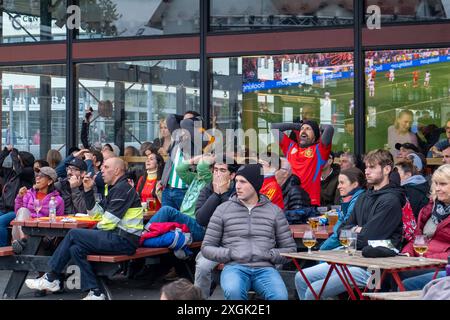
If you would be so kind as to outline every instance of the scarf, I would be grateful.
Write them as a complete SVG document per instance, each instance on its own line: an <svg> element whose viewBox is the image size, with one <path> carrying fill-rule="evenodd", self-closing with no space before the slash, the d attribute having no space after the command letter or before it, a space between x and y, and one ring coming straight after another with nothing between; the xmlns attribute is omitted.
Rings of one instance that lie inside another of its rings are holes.
<svg viewBox="0 0 450 320"><path fill-rule="evenodd" d="M450 214L450 205L446 205L440 201L436 200L433 210L432 215L432 220L436 225L447 218Z"/></svg>

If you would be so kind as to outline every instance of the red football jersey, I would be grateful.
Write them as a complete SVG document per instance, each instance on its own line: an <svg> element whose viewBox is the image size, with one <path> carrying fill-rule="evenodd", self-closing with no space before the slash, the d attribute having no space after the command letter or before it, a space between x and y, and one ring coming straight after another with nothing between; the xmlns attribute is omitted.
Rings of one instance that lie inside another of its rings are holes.
<svg viewBox="0 0 450 320"><path fill-rule="evenodd" d="M283 199L282 190L277 181L276 180L275 176L270 176L272 177L265 178L264 181L263 185L260 190L260 194L262 194L266 195L273 204L277 205L280 209L284 210L284 204Z"/></svg>
<svg viewBox="0 0 450 320"><path fill-rule="evenodd" d="M280 143L280 147L291 165L293 174L297 175L301 181L301 186L310 196L312 205L320 206L321 179L321 172L324 165L325 165L331 151L331 143L328 147L322 144L321 140L317 143L306 148L302 148L292 140L288 138L288 136L284 134L281 142Z"/></svg>

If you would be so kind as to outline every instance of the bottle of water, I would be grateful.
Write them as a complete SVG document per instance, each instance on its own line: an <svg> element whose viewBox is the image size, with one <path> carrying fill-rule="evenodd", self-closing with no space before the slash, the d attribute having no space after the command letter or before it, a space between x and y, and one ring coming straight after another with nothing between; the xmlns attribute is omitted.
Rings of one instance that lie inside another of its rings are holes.
<svg viewBox="0 0 450 320"><path fill-rule="evenodd" d="M49 203L49 218L50 222L56 222L56 204L55 197L51 197L51 199Z"/></svg>

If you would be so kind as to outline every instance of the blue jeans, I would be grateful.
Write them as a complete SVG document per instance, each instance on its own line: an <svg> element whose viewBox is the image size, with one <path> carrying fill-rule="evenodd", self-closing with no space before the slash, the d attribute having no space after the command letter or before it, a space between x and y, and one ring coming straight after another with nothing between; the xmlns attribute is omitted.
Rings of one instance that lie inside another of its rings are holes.
<svg viewBox="0 0 450 320"><path fill-rule="evenodd" d="M425 286L427 284L432 281L435 272L433 271L434 272L429 272L424 274L408 278L402 281L406 291L418 290L422 290ZM446 271L440 271L437 276L436 278L441 278L446 276Z"/></svg>
<svg viewBox="0 0 450 320"><path fill-rule="evenodd" d="M317 295L319 294L330 267L327 263L322 263L309 268L303 269L303 271ZM345 287L335 270L334 269L320 298L324 299L337 296L337 295L346 291ZM300 300L314 300L315 298L300 272L297 272L295 276L295 284L297 291ZM359 287L365 287L370 276L370 273L365 269L357 267L347 267Z"/></svg>
<svg viewBox="0 0 450 320"><path fill-rule="evenodd" d="M163 190L162 195L162 206L167 206L180 210L186 191L185 189L172 188L168 186Z"/></svg>
<svg viewBox="0 0 450 320"><path fill-rule="evenodd" d="M59 274L63 272L64 269L71 259L80 268L81 282L81 290L85 291L93 289L99 288L95 274L89 261L87 261L87 255L92 254L104 254L131 255L135 253L136 247L128 240L119 236L116 233L94 229L71 229L64 238L57 248L49 261L49 265L52 271Z"/></svg>
<svg viewBox="0 0 450 320"><path fill-rule="evenodd" d="M149 225L153 222L176 222L182 224L186 224L190 231L193 241L202 241L204 237L205 233L205 228L199 225L195 219L182 213L174 208L168 206L164 206L152 217L145 227L147 230Z"/></svg>
<svg viewBox="0 0 450 320"><path fill-rule="evenodd" d="M248 267L241 265L236 264L232 265L226 265L221 274L220 282L224 293L225 299L230 300L248 300L248 291L252 289L266 300L288 300L288 293L285 284L278 271L272 267Z"/></svg>
<svg viewBox="0 0 450 320"><path fill-rule="evenodd" d="M6 213L0 212L0 247L8 246L9 245L8 240L8 226L10 225L11 221L15 219L16 215L14 211Z"/></svg>

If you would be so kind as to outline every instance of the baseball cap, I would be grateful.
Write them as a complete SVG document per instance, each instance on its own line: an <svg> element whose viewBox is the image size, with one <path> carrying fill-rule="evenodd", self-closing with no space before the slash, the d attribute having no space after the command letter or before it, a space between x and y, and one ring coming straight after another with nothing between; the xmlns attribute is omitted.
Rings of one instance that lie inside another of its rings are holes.
<svg viewBox="0 0 450 320"><path fill-rule="evenodd" d="M397 143L396 142L395 147L399 151L401 147L412 150L415 152L420 152L420 151L417 146L411 143L406 143L400 144L402 143Z"/></svg>
<svg viewBox="0 0 450 320"><path fill-rule="evenodd" d="M82 171L87 171L87 167L86 163L82 160L78 158L73 158L70 162L66 164L66 167L71 166L73 166L81 170Z"/></svg>

